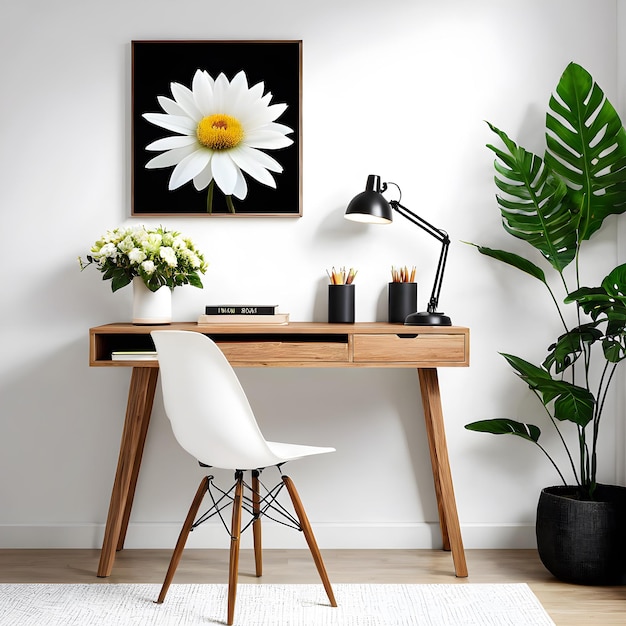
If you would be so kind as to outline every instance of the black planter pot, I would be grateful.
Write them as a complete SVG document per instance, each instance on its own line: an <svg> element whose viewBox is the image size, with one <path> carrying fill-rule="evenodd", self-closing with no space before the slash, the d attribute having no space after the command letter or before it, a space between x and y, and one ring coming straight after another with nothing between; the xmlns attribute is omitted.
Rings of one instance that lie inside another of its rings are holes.
<svg viewBox="0 0 626 626"><path fill-rule="evenodd" d="M537 511L536 532L539 555L545 567L557 578L565 582L590 585L626 585L626 488L607 485L597 485L595 502L577 499L577 488L573 486L563 486L549 487L542 490Z"/></svg>

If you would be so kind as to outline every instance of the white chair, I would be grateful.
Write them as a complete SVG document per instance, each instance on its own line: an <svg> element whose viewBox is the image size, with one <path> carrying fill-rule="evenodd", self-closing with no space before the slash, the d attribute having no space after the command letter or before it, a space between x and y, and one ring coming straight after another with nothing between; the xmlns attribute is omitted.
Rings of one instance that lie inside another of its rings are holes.
<svg viewBox="0 0 626 626"><path fill-rule="evenodd" d="M216 344L208 336L192 331L160 330L151 333L158 355L165 410L178 443L203 466L235 470L235 483L227 492L216 486L211 475L202 479L180 533L157 603L163 602L180 560L190 530L215 515L219 515L231 536L228 593L228 625L233 624L237 584L242 511L250 513L253 534L256 576L262 575L261 536L261 516L279 517L303 532L331 605L337 606L325 567L308 519L292 480L281 472L281 466L288 461L308 456L332 452L334 448L309 446L265 441L244 391L232 367ZM259 478L263 469L277 467L281 480L274 488L268 490ZM298 518L293 517L275 498L285 486ZM199 508L207 492L211 495L212 507L196 521ZM221 511L232 502L232 516L230 530L224 521ZM251 485L244 482L244 473L251 470Z"/></svg>

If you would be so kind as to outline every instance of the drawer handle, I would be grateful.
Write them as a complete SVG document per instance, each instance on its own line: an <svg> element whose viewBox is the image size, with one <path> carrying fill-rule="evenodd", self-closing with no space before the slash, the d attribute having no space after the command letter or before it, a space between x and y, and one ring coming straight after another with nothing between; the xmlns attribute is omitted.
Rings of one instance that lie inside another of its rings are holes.
<svg viewBox="0 0 626 626"><path fill-rule="evenodd" d="M419 336L419 334L415 333L413 334L397 334L396 336L400 338L407 338L411 339L415 338Z"/></svg>

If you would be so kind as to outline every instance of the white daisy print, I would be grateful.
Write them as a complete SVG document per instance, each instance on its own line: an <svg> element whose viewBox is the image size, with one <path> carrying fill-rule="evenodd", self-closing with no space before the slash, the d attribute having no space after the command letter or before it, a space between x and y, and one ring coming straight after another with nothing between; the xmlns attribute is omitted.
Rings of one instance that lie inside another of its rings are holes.
<svg viewBox="0 0 626 626"><path fill-rule="evenodd" d="M272 97L270 92L265 94L263 81L249 88L246 73L241 70L230 82L222 72L214 80L207 71L198 69L193 77L191 89L177 82L170 83L173 98L157 96L164 113L144 113L143 117L148 121L175 134L150 143L145 150L163 152L145 164L148 169L174 167L168 184L169 190L174 190L191 181L198 192L208 187L207 210L211 211L213 191L215 184L226 197L229 210L234 213L232 195L241 200L246 198L248 187L244 173L266 186L277 188L273 173L281 173L283 169L279 162L264 151L286 148L294 142L287 135L294 132L291 128L276 121L287 108L287 104L270 104Z"/></svg>

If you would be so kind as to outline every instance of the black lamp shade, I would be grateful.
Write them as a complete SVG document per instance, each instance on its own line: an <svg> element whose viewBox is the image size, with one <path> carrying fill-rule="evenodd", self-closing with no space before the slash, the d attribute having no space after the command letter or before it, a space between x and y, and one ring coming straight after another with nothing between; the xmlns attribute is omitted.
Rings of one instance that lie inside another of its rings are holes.
<svg viewBox="0 0 626 626"><path fill-rule="evenodd" d="M367 181L366 190L355 196L349 204L345 212L345 218L354 221L372 223L379 223L383 224L392 222L392 210L389 203L382 194L380 188L380 177L376 175L369 175Z"/></svg>

